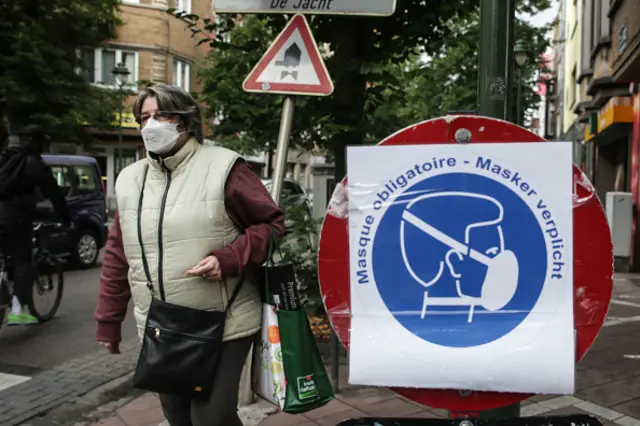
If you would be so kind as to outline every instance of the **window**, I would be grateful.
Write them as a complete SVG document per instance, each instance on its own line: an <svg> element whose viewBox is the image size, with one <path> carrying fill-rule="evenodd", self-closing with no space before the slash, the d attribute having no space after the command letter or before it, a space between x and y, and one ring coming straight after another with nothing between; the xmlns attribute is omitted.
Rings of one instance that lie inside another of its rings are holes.
<svg viewBox="0 0 640 426"><path fill-rule="evenodd" d="M121 1L125 4L139 4L140 2L140 0L123 0Z"/></svg>
<svg viewBox="0 0 640 426"><path fill-rule="evenodd" d="M573 106L576 100L576 96L577 76L577 69L574 65L573 71L572 69L571 80L568 89L568 105Z"/></svg>
<svg viewBox="0 0 640 426"><path fill-rule="evenodd" d="M75 178L75 189L73 193L75 195L93 194L97 189L97 183L95 179L95 169L90 166L75 166L70 174L70 178Z"/></svg>
<svg viewBox="0 0 640 426"><path fill-rule="evenodd" d="M106 48L86 49L81 49L79 53L83 64L83 68L80 72L88 83L98 84L113 87L116 85L115 78L112 72L117 63L123 62L130 73L127 82L128 86L136 87L136 84L139 79L138 74L138 53L136 52Z"/></svg>
<svg viewBox="0 0 640 426"><path fill-rule="evenodd" d="M51 169L54 177L63 194L68 197L95 193L98 188L98 185L96 179L95 169L90 166L52 166Z"/></svg>
<svg viewBox="0 0 640 426"><path fill-rule="evenodd" d="M60 188L62 193L66 196L70 193L72 188L70 181L69 168L64 166L53 166L51 167L54 178Z"/></svg>
<svg viewBox="0 0 640 426"><path fill-rule="evenodd" d="M190 90L190 65L183 61L174 58L173 65L173 77L172 84L180 87L188 91Z"/></svg>
<svg viewBox="0 0 640 426"><path fill-rule="evenodd" d="M187 13L191 13L191 0L176 0L176 9L179 11L185 12Z"/></svg>

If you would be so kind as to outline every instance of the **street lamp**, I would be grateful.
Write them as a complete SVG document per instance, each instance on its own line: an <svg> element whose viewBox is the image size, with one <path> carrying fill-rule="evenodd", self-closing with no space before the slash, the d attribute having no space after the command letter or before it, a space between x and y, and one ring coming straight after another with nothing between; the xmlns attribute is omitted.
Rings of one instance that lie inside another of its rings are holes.
<svg viewBox="0 0 640 426"><path fill-rule="evenodd" d="M527 44L523 40L519 40L514 47L514 57L515 61L519 67L526 65L532 53Z"/></svg>
<svg viewBox="0 0 640 426"><path fill-rule="evenodd" d="M515 122L519 125L521 124L521 103L522 69L527 63L532 53L528 45L523 41L519 40L514 47L514 60L518 66L517 75L517 97L516 114L516 118Z"/></svg>
<svg viewBox="0 0 640 426"><path fill-rule="evenodd" d="M124 63L121 62L114 67L112 71L117 86L120 92L121 96L119 115L119 123L118 146L118 168L117 172L121 171L124 167L123 151L122 147L123 131L123 121L124 99L125 95L124 88L127 84L130 72Z"/></svg>

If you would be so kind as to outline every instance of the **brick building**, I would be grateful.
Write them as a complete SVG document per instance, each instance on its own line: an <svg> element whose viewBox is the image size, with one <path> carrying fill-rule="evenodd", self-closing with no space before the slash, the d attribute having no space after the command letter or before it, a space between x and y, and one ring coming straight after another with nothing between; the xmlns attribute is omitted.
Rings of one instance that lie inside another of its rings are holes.
<svg viewBox="0 0 640 426"><path fill-rule="evenodd" d="M101 47L94 49L79 48L79 52L86 65L83 73L87 81L93 84L117 89L112 71L117 64L123 63L130 73L128 80L128 88L135 93L146 82L176 84L191 92L198 92L199 86L194 74L194 62L207 54L208 44L196 46L197 41L184 23L166 12L167 8L174 7L207 19L213 17L211 0L123 0L120 10L123 24L119 29L117 39L108 41ZM97 158L102 169L107 190L108 199L113 200L114 191L113 186L119 163L116 159L121 147L125 165L138 160L143 155L142 142L130 108L136 95L126 98L123 119L123 143L119 147L118 140L119 129L117 124L112 131L93 133L99 141L86 148L63 144L56 144L51 149L56 152L88 154ZM117 117L119 111L113 111Z"/></svg>

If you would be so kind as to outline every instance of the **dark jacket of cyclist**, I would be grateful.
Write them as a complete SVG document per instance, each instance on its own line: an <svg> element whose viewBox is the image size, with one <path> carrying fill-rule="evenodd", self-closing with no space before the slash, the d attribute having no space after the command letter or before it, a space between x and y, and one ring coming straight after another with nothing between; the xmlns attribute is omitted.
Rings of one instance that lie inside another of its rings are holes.
<svg viewBox="0 0 640 426"><path fill-rule="evenodd" d="M8 325L33 324L39 322L25 309L31 300L33 283L36 277L31 260L32 251L33 221L35 217L36 205L40 198L38 190L43 197L50 200L61 222L70 226L71 221L64 196L60 190L50 168L41 157L42 147L47 135L37 126L32 125L26 127L20 134L22 143L20 147L3 149L2 156L24 155L22 166L13 172L19 174L19 184L7 193L0 192L0 249L5 256L10 256L14 272L14 293L11 312L8 318Z"/></svg>

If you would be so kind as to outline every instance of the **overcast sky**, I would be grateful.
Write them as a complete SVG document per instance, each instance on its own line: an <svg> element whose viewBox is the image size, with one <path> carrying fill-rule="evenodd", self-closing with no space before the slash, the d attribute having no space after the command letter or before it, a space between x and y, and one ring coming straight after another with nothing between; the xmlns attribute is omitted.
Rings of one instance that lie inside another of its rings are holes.
<svg viewBox="0 0 640 426"><path fill-rule="evenodd" d="M534 25L540 27L548 24L552 22L556 18L559 8L559 0L551 0L551 8L548 9L534 16L530 16L520 15L529 22Z"/></svg>

